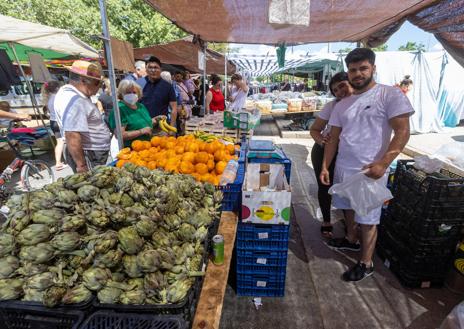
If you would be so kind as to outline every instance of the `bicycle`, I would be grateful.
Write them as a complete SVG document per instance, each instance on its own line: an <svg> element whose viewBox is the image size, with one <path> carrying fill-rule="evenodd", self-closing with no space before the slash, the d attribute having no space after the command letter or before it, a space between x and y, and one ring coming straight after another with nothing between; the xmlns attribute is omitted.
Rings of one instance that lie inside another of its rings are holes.
<svg viewBox="0 0 464 329"><path fill-rule="evenodd" d="M33 133L39 131L33 128L16 128L17 121L11 121L7 130L0 133L0 142L7 142L9 146L14 152L16 156L15 158L0 175L0 205L11 195L11 191L6 187L7 183L11 181L12 175L21 168L20 179L22 188L26 191L31 191L39 189L46 185L55 182L54 173L48 164L44 161L39 159L35 159L34 151L30 143L41 138ZM23 147L29 148L31 153L30 160L21 149Z"/></svg>

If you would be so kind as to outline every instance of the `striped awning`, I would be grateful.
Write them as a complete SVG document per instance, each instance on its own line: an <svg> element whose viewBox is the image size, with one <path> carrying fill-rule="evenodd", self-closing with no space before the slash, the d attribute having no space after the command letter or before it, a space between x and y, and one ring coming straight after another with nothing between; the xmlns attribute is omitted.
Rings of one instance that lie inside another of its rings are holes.
<svg viewBox="0 0 464 329"><path fill-rule="evenodd" d="M319 62L323 63L340 61L336 54L308 54L307 56L295 57L286 59L284 67L279 67L276 56L244 55L233 55L228 58L242 71L247 72L249 76L253 77L262 76L268 76L279 72L291 73L293 68L295 69Z"/></svg>

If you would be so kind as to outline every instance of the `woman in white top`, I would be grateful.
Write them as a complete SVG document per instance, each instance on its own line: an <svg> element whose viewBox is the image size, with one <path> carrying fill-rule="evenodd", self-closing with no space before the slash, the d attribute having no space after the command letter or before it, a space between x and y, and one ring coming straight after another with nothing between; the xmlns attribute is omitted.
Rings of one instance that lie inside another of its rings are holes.
<svg viewBox="0 0 464 329"><path fill-rule="evenodd" d="M58 91L60 87L60 82L53 80L52 81L46 82L43 87L43 93L47 100L47 108L49 113L51 130L54 134L56 139L55 154L55 162L56 160L55 168L58 172L67 166L61 161L63 153L64 145L64 141L56 119L56 115L54 105L55 96Z"/></svg>
<svg viewBox="0 0 464 329"><path fill-rule="evenodd" d="M245 107L245 104L249 89L246 83L240 74L234 73L231 78L231 83L232 87L228 99L231 103L229 105L229 110L238 111Z"/></svg>
<svg viewBox="0 0 464 329"><path fill-rule="evenodd" d="M337 102L341 99L349 96L352 94L353 90L348 81L348 76L346 72L339 72L333 76L329 84L329 88L331 92L336 98L335 100L325 105L323 109L318 115L310 128L310 133L315 142L311 152L311 158L318 185L318 199L323 217L323 222L321 228L321 233L324 238L332 238L332 229L330 212L331 210L331 196L328 192L330 187L321 183L319 177L322 167L322 163L324 152L324 145L330 142L330 127L328 124L331 114ZM331 180L333 182L334 169L336 160L334 159L329 169Z"/></svg>

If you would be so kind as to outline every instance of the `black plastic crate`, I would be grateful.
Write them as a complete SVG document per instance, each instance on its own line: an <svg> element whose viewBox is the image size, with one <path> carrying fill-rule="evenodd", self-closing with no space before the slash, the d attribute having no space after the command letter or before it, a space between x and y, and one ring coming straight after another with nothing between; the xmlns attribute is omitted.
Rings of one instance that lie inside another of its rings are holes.
<svg viewBox="0 0 464 329"><path fill-rule="evenodd" d="M156 329L185 329L188 327L185 321L181 317L177 316L152 315L144 314L122 313L114 311L97 311L86 320L79 329Z"/></svg>
<svg viewBox="0 0 464 329"><path fill-rule="evenodd" d="M78 310L74 310L67 308L48 308L44 306L34 306L17 303L13 301L14 302L4 302L0 303L0 328L4 329L77 329L84 319L85 317L85 312Z"/></svg>
<svg viewBox="0 0 464 329"><path fill-rule="evenodd" d="M388 220L407 232L410 232L416 239L428 241L437 240L454 239L458 239L461 237L464 226L464 220L435 219L431 220L412 212L409 208L395 202L392 202L389 206L386 212L390 215Z"/></svg>
<svg viewBox="0 0 464 329"><path fill-rule="evenodd" d="M460 176L443 169L439 173L427 174L413 167L414 160L398 160L393 185L393 195L397 198L398 188L406 188L412 192L413 197L409 202L424 200L425 205L431 202L437 201L463 203L464 197L464 178Z"/></svg>

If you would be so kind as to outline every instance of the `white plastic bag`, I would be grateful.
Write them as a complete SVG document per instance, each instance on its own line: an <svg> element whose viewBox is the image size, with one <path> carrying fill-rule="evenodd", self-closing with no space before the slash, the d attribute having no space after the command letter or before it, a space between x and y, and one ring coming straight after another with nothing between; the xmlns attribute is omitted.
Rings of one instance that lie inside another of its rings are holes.
<svg viewBox="0 0 464 329"><path fill-rule="evenodd" d="M464 143L455 141L454 142L448 143L442 146L437 152L432 155L432 157L437 158L461 168L464 169Z"/></svg>
<svg viewBox="0 0 464 329"><path fill-rule="evenodd" d="M355 211L357 215L366 216L371 211L382 206L384 202L393 198L393 197L390 191L386 186L383 179L375 180L366 176L362 171L347 178L344 182L333 185L329 190L329 194L336 194L350 201L351 208Z"/></svg>
<svg viewBox="0 0 464 329"><path fill-rule="evenodd" d="M440 329L459 329L464 328L464 302L461 302L461 303L454 307L450 314L445 318L440 327Z"/></svg>
<svg viewBox="0 0 464 329"><path fill-rule="evenodd" d="M414 168L424 171L424 172L429 174L440 171L443 167L444 163L441 159L434 158L433 156L423 155L418 156L414 157Z"/></svg>

